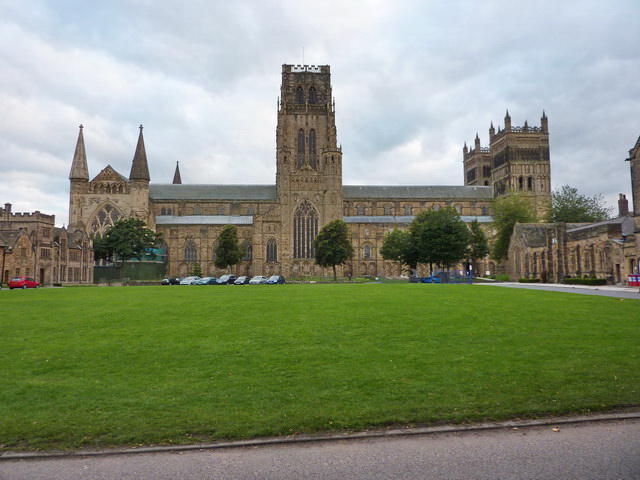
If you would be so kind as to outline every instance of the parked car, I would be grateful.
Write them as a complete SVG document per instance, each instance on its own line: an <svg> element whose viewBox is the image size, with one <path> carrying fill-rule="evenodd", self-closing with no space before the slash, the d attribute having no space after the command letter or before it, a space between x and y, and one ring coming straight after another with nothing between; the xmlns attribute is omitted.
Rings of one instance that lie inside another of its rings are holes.
<svg viewBox="0 0 640 480"><path fill-rule="evenodd" d="M218 280L218 284L221 285L225 285L232 284L236 281L236 276L234 275L226 274L221 276Z"/></svg>
<svg viewBox="0 0 640 480"><path fill-rule="evenodd" d="M217 278L215 277L204 277L202 278L196 282L196 285L216 285L217 283Z"/></svg>
<svg viewBox="0 0 640 480"><path fill-rule="evenodd" d="M250 285L266 284L268 279L266 276L254 276L249 282Z"/></svg>
<svg viewBox="0 0 640 480"><path fill-rule="evenodd" d="M239 276L234 282L235 285L244 285L248 284L251 279L251 277L247 276Z"/></svg>
<svg viewBox="0 0 640 480"><path fill-rule="evenodd" d="M176 278L166 278L161 281L161 285L179 285L180 283L180 278Z"/></svg>
<svg viewBox="0 0 640 480"><path fill-rule="evenodd" d="M189 277L185 277L181 280L180 281L180 285L195 285L198 280L200 280L200 277L198 276L187 276Z"/></svg>
<svg viewBox="0 0 640 480"><path fill-rule="evenodd" d="M23 289L30 288L39 288L41 284L34 279L30 277L20 276L22 277L16 277L12 278L9 282L9 289L19 288Z"/></svg>
<svg viewBox="0 0 640 480"><path fill-rule="evenodd" d="M283 277L279 275L272 275L274 276L269 277L267 281L267 284L284 284L286 283L284 277Z"/></svg>

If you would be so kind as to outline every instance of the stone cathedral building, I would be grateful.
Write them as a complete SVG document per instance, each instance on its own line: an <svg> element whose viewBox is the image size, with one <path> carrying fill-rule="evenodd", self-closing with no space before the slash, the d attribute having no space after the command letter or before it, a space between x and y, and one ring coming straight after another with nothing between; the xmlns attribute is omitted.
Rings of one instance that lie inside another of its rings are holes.
<svg viewBox="0 0 640 480"><path fill-rule="evenodd" d="M342 218L350 227L355 254L354 259L342 268L341 274L398 276L402 266L383 260L379 253L385 233L397 227L407 226L418 211L453 206L467 222L475 219L484 224L491 222L489 210L493 196L517 190L531 196L540 210L545 210L550 198L550 172L547 116L543 114L540 127L513 127L508 111L503 129L490 127L490 146L483 148L477 135L473 149L463 146L464 186L368 186L344 185L342 179L343 153L338 141L329 66L283 65L276 134L276 184L264 185L232 185L182 184L178 165L172 183L151 183L142 126L128 179L108 165L90 181L82 125L79 134L70 174L69 230L85 232L90 235L103 232L119 218L133 216L145 220L150 227L165 234L168 276L186 276L194 263L199 263L206 274L222 274L213 264L218 235L226 224L235 224L246 251L245 259L233 269L233 273L296 276L322 275L328 273L313 263L313 240L321 227L333 219ZM495 269L488 261L482 269Z"/></svg>

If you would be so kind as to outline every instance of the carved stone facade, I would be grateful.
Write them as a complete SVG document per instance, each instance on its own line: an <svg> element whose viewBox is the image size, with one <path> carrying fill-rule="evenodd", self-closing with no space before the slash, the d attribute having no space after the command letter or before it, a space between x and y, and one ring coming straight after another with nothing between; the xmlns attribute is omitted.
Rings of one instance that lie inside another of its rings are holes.
<svg viewBox="0 0 640 480"><path fill-rule="evenodd" d="M34 278L44 286L55 283L66 284L93 283L93 252L89 236L83 232L71 232L64 228L55 228L55 216L42 214L38 211L31 213L12 213L11 204L7 203L4 208L0 208L0 261L1 283L7 283L11 277L25 276Z"/></svg>
<svg viewBox="0 0 640 480"><path fill-rule="evenodd" d="M245 259L231 270L236 274L281 274L287 276L318 276L331 273L314 264L312 242L319 229L333 219L342 218L349 224L356 253L354 259L340 269L340 274L397 276L402 273L401 266L384 261L379 253L384 234L393 229L406 227L418 212L448 206L454 207L465 221L477 220L486 226L491 222L490 207L496 181L513 183L521 174L533 176L536 187L531 193L538 198L548 198L548 132L546 126L526 132L510 127L493 135L496 152L507 151L507 174L499 167L493 168L481 183L465 182L465 186L370 186L342 185L343 154L338 142L329 66L283 65L276 134L276 185L184 185L177 165L172 184L151 184L141 128L129 178L124 177L108 166L93 179L89 180L82 127L79 134L70 176L70 229L83 231L89 234L101 233L120 217L134 216L145 220L149 226L164 234L168 258L167 275L184 276L198 262L206 274L217 275L223 273L213 265L217 239L224 225L234 224L247 251ZM520 143L527 149L537 148L542 157L531 159L519 149ZM532 162L544 169L526 173L517 169ZM470 154L465 147L465 166ZM496 269L488 264L483 269Z"/></svg>

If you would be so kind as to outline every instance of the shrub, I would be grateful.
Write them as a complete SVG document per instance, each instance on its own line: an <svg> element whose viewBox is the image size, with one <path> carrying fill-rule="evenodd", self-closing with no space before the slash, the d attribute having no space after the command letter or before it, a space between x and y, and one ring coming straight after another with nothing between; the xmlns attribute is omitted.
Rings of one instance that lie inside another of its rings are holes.
<svg viewBox="0 0 640 480"><path fill-rule="evenodd" d="M584 285L603 285L607 284L606 279L592 278L565 278L564 282L565 284Z"/></svg>
<svg viewBox="0 0 640 480"><path fill-rule="evenodd" d="M538 278L520 278L519 281L519 283L539 283L541 280Z"/></svg>
<svg viewBox="0 0 640 480"><path fill-rule="evenodd" d="M498 281L509 281L510 279L509 275L507 274L499 274L495 275L495 280Z"/></svg>

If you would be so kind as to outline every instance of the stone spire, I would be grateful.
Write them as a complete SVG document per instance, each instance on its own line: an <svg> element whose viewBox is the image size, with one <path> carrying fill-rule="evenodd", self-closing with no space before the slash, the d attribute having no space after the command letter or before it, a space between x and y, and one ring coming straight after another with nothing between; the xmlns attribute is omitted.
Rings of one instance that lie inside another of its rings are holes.
<svg viewBox="0 0 640 480"><path fill-rule="evenodd" d="M71 168L69 179L74 180L84 180L88 181L89 177L87 163L85 147L83 135L83 125L80 125L78 138Z"/></svg>
<svg viewBox="0 0 640 480"><path fill-rule="evenodd" d="M132 165L131 171L129 176L129 180L137 180L150 181L149 171L142 130L144 126L140 125L140 131L137 145Z"/></svg>
<svg viewBox="0 0 640 480"><path fill-rule="evenodd" d="M179 162L176 162L176 167L173 179L173 184L182 184L180 171L179 168Z"/></svg>

